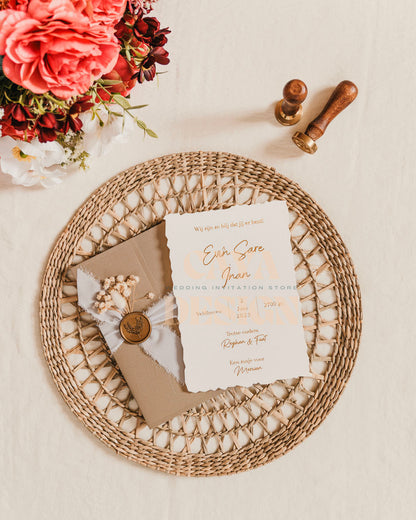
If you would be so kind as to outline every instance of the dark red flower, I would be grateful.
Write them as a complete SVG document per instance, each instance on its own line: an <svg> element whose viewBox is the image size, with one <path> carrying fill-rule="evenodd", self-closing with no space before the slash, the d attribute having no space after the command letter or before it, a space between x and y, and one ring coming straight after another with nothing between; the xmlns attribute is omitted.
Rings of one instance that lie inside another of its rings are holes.
<svg viewBox="0 0 416 520"><path fill-rule="evenodd" d="M145 59L141 61L138 65L139 70L136 75L140 83L153 80L156 74L156 64L167 65L170 61L168 57L169 53L163 48L168 41L166 35L170 33L170 29L160 29L160 23L155 17L143 17L143 12L141 11L134 25L134 37L131 41L136 40L147 45L150 49Z"/></svg>
<svg viewBox="0 0 416 520"><path fill-rule="evenodd" d="M116 24L115 29L115 33L116 37L120 40L128 40L133 34L133 28L136 21L137 17L127 12L120 21Z"/></svg>
<svg viewBox="0 0 416 520"><path fill-rule="evenodd" d="M166 35L170 33L170 31L168 28L160 29L160 22L156 18L152 17L146 17L144 18L138 18L134 26L134 33L137 39L146 43L153 47L164 46L167 42Z"/></svg>
<svg viewBox="0 0 416 520"><path fill-rule="evenodd" d="M170 60L169 57L168 59L169 53L162 47L156 47L150 52L152 53L148 54L154 58L156 63L163 65L169 64Z"/></svg>
<svg viewBox="0 0 416 520"><path fill-rule="evenodd" d="M69 113L73 114L77 113L78 114L87 111L95 105L92 101L92 97L91 95L87 95L80 98L78 98L76 102L70 107L69 112Z"/></svg>
<svg viewBox="0 0 416 520"><path fill-rule="evenodd" d="M150 43L155 34L160 28L160 22L156 18L152 17L147 17L143 18L139 17L136 22L134 26L134 32L137 37L142 39L142 40Z"/></svg>
<svg viewBox="0 0 416 520"><path fill-rule="evenodd" d="M167 51L161 47L157 47L152 50L144 61L139 65L139 71L137 75L139 83L143 83L145 81L152 81L156 74L156 63L162 64L164 65L170 62Z"/></svg>
<svg viewBox="0 0 416 520"><path fill-rule="evenodd" d="M151 42L153 46L158 47L162 47L166 44L168 40L165 34L169 34L171 32L167 29L163 29L153 36L152 42Z"/></svg>
<svg viewBox="0 0 416 520"><path fill-rule="evenodd" d="M0 120L1 132L1 136L9 136L13 138L21 140L25 140L29 142L33 140L36 136L33 128L27 128L23 130L16 129L11 123L12 122L2 119Z"/></svg>
<svg viewBox="0 0 416 520"><path fill-rule="evenodd" d="M12 103L4 106L4 111L3 120L8 121L11 126L12 126L17 130L25 131L28 128L30 120L33 120L34 116L28 108L17 103Z"/></svg>
<svg viewBox="0 0 416 520"><path fill-rule="evenodd" d="M37 119L36 124L36 128L38 136L40 142L47 142L56 140L59 129L59 124L55 115L51 113L47 113L42 115Z"/></svg>
<svg viewBox="0 0 416 520"><path fill-rule="evenodd" d="M82 129L82 122L79 118L79 114L77 113L73 114L69 113L65 113L57 117L59 133L66 134L70 131L77 133Z"/></svg>
<svg viewBox="0 0 416 520"><path fill-rule="evenodd" d="M57 118L60 133L67 134L70 130L76 133L81 130L83 124L79 116L80 113L87 111L95 105L92 101L92 96L88 95L77 99L77 101L72 104L68 111L62 111L60 115Z"/></svg>
<svg viewBox="0 0 416 520"><path fill-rule="evenodd" d="M142 84L145 81L152 81L154 78L156 74L156 68L153 61L151 64L151 60L146 60L146 64L144 63L141 64L140 69L137 75L138 82Z"/></svg>

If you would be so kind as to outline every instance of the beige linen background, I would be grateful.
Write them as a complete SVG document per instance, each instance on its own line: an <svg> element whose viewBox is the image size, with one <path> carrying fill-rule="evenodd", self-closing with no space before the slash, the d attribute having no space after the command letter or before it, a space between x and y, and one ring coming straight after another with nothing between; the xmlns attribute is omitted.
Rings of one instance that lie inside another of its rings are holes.
<svg viewBox="0 0 416 520"><path fill-rule="evenodd" d="M111 148L110 155L95 161L90 171L72 176L54 190L14 188L3 175L0 190L1 297L0 362L0 514L3 519L131 519L159 520L260 519L414 519L416 514L415 374L416 356L414 333L415 257L415 87L416 4L410 0L352 0L348 2L261 0L161 0L157 12L173 32L169 41L172 63L158 81L139 88L134 100L151 104L140 115L160 136L159 140L143 139L138 131L125 145ZM96 187L128 166L167 153L200 149L228 151L248 156L272 166L301 185L324 208L344 238L357 268L363 296L364 331L356 368L341 399L322 426L291 453L264 467L236 476L205 479L177 478L145 469L114 454L91 435L70 412L54 386L42 355L38 324L38 300L42 272L51 247L72 214ZM300 130L318 113L333 87L343 79L355 80L360 90L357 100L329 128L314 157L296 150L290 139L293 129L281 127L274 122L272 104L279 99L284 83L295 76L306 81L310 92Z"/></svg>

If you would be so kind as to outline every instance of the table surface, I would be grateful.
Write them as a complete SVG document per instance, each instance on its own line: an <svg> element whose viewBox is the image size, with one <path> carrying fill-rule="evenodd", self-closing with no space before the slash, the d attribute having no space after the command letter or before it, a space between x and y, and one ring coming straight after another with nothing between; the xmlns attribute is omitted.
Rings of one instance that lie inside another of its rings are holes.
<svg viewBox="0 0 416 520"><path fill-rule="evenodd" d="M413 266L416 255L414 226L416 178L411 153L414 148L416 70L414 64L416 5L410 0L391 2L351 0L346 4L317 0L313 2L227 0L161 0L156 13L173 31L168 45L172 60L167 74L135 91L133 99L150 105L140 115L160 136L158 140L144 139L138 131L125 144L113 146L107 156L96 160L88 172L69 176L62 185L50 190L13 187L3 175L0 182L1 307L0 424L0 512L7 520L66 518L143 518L147 520L308 518L367 519L413 519L416 513L414 432L416 425L414 406L416 351L411 325L415 319L409 296L416 292ZM96 187L126 167L168 153L195 150L221 150L244 155L272 166L301 185L322 206L339 231L351 253L362 287L364 330L356 367L345 391L332 412L315 433L287 455L259 469L228 477L192 479L165 475L129 462L104 446L73 416L56 390L43 357L39 336L38 303L42 272L55 239L75 211ZM294 77L302 78L310 88L303 119L296 129L302 130L320 110L336 83L349 78L359 86L358 99L332 123L313 157L302 153L290 142L294 129L276 125L272 110L286 81Z"/></svg>

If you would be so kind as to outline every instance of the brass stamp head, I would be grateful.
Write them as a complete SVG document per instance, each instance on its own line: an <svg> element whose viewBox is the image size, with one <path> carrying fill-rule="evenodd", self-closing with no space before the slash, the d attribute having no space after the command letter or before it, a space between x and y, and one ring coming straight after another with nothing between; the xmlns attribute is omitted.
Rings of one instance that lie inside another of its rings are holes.
<svg viewBox="0 0 416 520"><path fill-rule="evenodd" d="M302 105L299 106L296 113L292 115L288 115L282 111L282 104L284 100L282 99L276 104L275 111L275 117L279 123L285 126L290 126L295 124L300 121L303 111Z"/></svg>
<svg viewBox="0 0 416 520"><path fill-rule="evenodd" d="M318 148L316 143L312 138L307 135L303 133L298 131L293 135L292 139L295 144L303 151L310 154L314 154L317 150L317 148Z"/></svg>
<svg viewBox="0 0 416 520"><path fill-rule="evenodd" d="M125 315L120 322L119 329L121 335L124 340L128 343L132 344L136 344L144 342L150 336L151 332L151 325L149 320L146 315L140 312L132 312Z"/></svg>

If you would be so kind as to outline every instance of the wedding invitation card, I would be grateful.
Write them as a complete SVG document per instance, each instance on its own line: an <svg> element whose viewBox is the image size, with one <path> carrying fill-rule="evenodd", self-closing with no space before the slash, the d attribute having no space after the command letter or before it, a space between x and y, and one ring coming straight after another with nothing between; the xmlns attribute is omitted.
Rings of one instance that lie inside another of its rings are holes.
<svg viewBox="0 0 416 520"><path fill-rule="evenodd" d="M288 210L285 201L273 201L261 204L236 206L228 209L186 214L171 214L166 217L166 233L172 270L173 290L178 306L178 317L184 356L186 387L192 392L222 389L232 386L249 386L256 383L266 384L281 379L309 375L309 362L303 328L299 296L297 292L293 257L290 242Z"/></svg>

